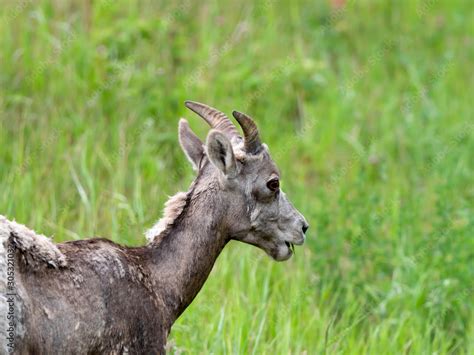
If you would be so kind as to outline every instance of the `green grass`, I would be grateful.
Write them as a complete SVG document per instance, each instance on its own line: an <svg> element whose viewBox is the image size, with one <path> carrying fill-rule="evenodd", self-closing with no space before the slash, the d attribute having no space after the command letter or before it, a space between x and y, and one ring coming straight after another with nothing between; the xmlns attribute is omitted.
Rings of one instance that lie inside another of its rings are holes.
<svg viewBox="0 0 474 355"><path fill-rule="evenodd" d="M432 0L395 2L351 1L341 10L332 13L326 1L265 1L253 4L232 2L175 2L101 1L54 1L3 1L0 10L0 212L60 241L100 235L133 246L144 242L143 231L157 220L168 195L187 188L194 176L177 144L177 121L182 115L203 138L209 128L182 105L185 98L205 102L228 112L235 108L249 112L256 120L283 174L283 188L311 223L307 242L288 263L275 263L254 247L232 243L223 252L202 291L173 328L169 347L174 353L311 354L474 354L474 197L473 118L474 5L469 1Z"/></svg>

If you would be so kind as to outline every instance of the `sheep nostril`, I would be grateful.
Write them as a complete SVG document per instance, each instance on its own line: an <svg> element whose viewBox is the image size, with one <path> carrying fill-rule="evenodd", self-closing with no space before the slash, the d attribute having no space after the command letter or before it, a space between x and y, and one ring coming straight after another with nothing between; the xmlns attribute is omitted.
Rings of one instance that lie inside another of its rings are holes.
<svg viewBox="0 0 474 355"><path fill-rule="evenodd" d="M304 225L303 223L302 230L304 234L305 234L309 227L309 226L306 222Z"/></svg>

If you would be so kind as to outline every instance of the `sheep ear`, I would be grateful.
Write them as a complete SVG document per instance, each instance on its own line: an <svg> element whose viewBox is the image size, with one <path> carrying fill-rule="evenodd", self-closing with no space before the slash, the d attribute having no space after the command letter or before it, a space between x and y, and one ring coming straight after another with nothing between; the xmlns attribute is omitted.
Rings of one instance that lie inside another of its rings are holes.
<svg viewBox="0 0 474 355"><path fill-rule="evenodd" d="M193 169L197 171L199 168L199 164L201 160L204 153L204 149L203 144L201 141L191 129L187 121L183 117L179 122L179 141L182 148L186 156L191 163L193 167Z"/></svg>
<svg viewBox="0 0 474 355"><path fill-rule="evenodd" d="M237 171L237 167L235 158L231 143L227 137L222 133L216 130L211 130L207 137L207 141L206 143L207 149L207 153L208 157L212 164L216 166L225 176L230 177L235 177Z"/></svg>

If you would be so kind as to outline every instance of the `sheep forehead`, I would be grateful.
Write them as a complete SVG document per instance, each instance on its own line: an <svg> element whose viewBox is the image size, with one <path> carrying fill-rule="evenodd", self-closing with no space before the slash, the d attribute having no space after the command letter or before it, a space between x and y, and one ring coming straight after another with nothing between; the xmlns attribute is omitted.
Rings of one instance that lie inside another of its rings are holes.
<svg viewBox="0 0 474 355"><path fill-rule="evenodd" d="M269 176L273 174L279 176L280 174L279 170L275 163L271 157L267 146L263 143L263 149L259 154L255 155L244 155L239 161L243 163L246 168L243 174L249 174L253 175L257 177L260 176L265 177Z"/></svg>

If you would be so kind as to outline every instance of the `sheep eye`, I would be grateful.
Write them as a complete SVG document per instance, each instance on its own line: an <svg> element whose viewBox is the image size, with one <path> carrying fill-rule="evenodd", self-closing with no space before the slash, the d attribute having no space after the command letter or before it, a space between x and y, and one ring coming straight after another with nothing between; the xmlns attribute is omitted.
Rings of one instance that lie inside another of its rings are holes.
<svg viewBox="0 0 474 355"><path fill-rule="evenodd" d="M272 191L278 191L279 189L279 179L275 178L267 182L267 187Z"/></svg>

